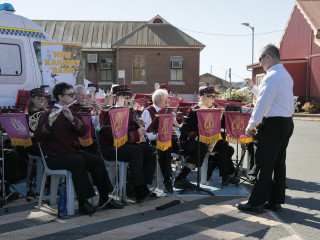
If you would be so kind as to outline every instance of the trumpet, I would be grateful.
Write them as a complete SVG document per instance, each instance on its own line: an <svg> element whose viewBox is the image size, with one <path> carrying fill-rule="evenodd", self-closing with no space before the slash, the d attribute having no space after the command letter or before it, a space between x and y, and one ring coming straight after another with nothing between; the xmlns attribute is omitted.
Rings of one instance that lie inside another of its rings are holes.
<svg viewBox="0 0 320 240"><path fill-rule="evenodd" d="M58 110L51 113L50 112L49 118L50 118L56 115L62 111L62 108L58 109ZM69 107L77 102L77 100L74 100L73 102L67 105Z"/></svg>

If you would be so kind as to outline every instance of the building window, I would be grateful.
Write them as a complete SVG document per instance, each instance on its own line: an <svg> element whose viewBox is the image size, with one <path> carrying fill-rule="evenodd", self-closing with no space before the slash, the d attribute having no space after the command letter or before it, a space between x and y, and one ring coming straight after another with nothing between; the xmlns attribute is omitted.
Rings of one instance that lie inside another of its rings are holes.
<svg viewBox="0 0 320 240"><path fill-rule="evenodd" d="M171 81L183 81L183 57L171 57L170 59L171 77Z"/></svg>
<svg viewBox="0 0 320 240"><path fill-rule="evenodd" d="M257 74L256 77L256 85L259 86L262 80L265 75L266 74Z"/></svg>
<svg viewBox="0 0 320 240"><path fill-rule="evenodd" d="M146 81L146 71L145 66L146 68L146 63L145 56L134 56L133 59L133 81Z"/></svg>
<svg viewBox="0 0 320 240"><path fill-rule="evenodd" d="M82 62L83 74L84 78L86 78L87 64L86 58L82 58Z"/></svg>
<svg viewBox="0 0 320 240"><path fill-rule="evenodd" d="M112 82L112 59L110 59L104 58L106 59L101 59L100 64L100 80L103 81L108 82Z"/></svg>

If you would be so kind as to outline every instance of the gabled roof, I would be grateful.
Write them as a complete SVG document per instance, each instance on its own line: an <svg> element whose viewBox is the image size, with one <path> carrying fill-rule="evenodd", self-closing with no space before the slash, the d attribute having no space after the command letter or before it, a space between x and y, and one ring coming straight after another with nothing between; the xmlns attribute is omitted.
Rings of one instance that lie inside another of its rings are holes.
<svg viewBox="0 0 320 240"><path fill-rule="evenodd" d="M206 46L201 43L167 22L158 15L152 20L130 33L126 36L112 44L113 47L117 47L119 46L123 47L127 46L162 47L194 47L203 49Z"/></svg>
<svg viewBox="0 0 320 240"><path fill-rule="evenodd" d="M107 21L67 21L45 20L34 20L35 24L36 23L41 27L56 41L82 42L82 49L84 50L88 49L89 50L99 49L106 50L111 50L112 43L120 39L125 36L129 33L143 25L148 22L139 22L135 21L129 22Z"/></svg>
<svg viewBox="0 0 320 240"><path fill-rule="evenodd" d="M302 12L314 29L316 30L315 33L319 31L320 29L320 1L318 0L299 0L297 1L297 5L302 11Z"/></svg>
<svg viewBox="0 0 320 240"><path fill-rule="evenodd" d="M285 34L288 27L288 25L292 17L295 7L297 7L301 12L307 21L310 25L314 32L315 38L316 36L315 42L319 45L320 45L320 41L317 39L320 39L320 1L318 0L296 0L292 10L286 26L280 41L278 46L280 46Z"/></svg>
<svg viewBox="0 0 320 240"><path fill-rule="evenodd" d="M39 20L33 20L42 28L56 41L78 42L82 42L82 50L110 50L114 47L194 47L202 49L206 46L196 40L170 24L158 15L147 22L133 21L129 22L125 21L73 21Z"/></svg>

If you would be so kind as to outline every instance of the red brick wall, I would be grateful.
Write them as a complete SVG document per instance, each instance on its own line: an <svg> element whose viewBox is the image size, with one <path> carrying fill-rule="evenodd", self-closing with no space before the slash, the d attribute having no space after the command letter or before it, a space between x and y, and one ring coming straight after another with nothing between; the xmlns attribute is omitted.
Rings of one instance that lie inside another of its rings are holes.
<svg viewBox="0 0 320 240"><path fill-rule="evenodd" d="M119 50L119 70L125 70L125 83L130 85L133 93L150 93L154 91L155 83L166 83L170 82L171 67L170 66L170 57L177 56L183 57L184 61L183 70L183 80L182 85L175 85L170 83L172 86L172 92L182 94L192 94L198 91L199 85L199 67L200 49L124 49ZM117 79L117 61L115 52L104 52L99 51L95 52L82 52L82 57L87 60L87 54L98 54L98 64L87 63L86 68L86 79L94 83L98 83L102 89L110 89L111 84L103 85L100 81L100 60L103 58L111 58L113 61L113 83L124 84L124 79ZM133 56L138 56L145 56L146 60L146 83L133 84Z"/></svg>
<svg viewBox="0 0 320 240"><path fill-rule="evenodd" d="M183 85L172 85L172 91L181 94L191 94L198 91L199 83L199 59L200 49L120 49L119 56L119 69L125 70L125 77L126 84L130 84L133 92L136 93L150 93L154 91L155 83L168 83L170 80L171 67L170 69L170 57L175 56L180 56L184 58L183 73ZM133 56L137 55L146 57L146 84L133 84ZM118 81L123 84L123 78Z"/></svg>

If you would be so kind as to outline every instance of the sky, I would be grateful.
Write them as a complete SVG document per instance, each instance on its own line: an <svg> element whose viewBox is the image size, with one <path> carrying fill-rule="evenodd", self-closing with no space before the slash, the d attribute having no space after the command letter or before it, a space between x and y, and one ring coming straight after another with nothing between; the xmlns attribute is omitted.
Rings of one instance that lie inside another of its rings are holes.
<svg viewBox="0 0 320 240"><path fill-rule="evenodd" d="M249 23L254 27L254 62L258 61L260 50L269 43L278 46L290 16L295 0L192 0L163 0L154 2L150 0L118 0L114 1L106 0L57 0L53 1L43 0L6 0L7 3L11 3L16 10L15 14L24 16L30 19L43 20L89 20L112 21L148 21L159 15L171 24L197 40L206 46L200 53L200 75L210 73L223 79L230 80L227 71L231 67L231 81L236 82L243 81L244 78L251 77L251 72L247 70L246 66L252 63L252 30L241 23Z"/></svg>

